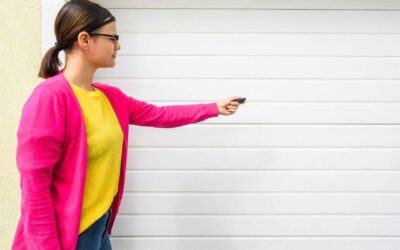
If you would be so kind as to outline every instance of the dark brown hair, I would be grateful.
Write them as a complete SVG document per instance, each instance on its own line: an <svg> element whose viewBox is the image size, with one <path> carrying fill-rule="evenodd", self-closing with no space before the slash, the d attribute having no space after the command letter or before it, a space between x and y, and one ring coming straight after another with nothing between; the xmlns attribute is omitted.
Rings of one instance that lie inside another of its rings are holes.
<svg viewBox="0 0 400 250"><path fill-rule="evenodd" d="M79 33L83 31L92 32L113 21L115 21L115 17L108 10L96 3L91 2L88 0L72 0L64 4L64 5L57 14L54 25L54 30L57 41L54 46L47 51L42 60L42 61L38 76L46 79L59 73L59 69L58 66L61 66L61 62L58 57L59 51L63 50L68 53L72 49L74 41L76 41Z"/></svg>

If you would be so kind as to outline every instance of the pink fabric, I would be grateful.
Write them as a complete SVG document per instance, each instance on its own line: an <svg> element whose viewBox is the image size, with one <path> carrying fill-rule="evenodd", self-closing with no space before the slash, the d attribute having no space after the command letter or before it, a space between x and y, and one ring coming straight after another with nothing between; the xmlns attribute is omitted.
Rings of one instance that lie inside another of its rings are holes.
<svg viewBox="0 0 400 250"><path fill-rule="evenodd" d="M19 220L14 238L12 249L55 249L71 250L75 249L78 236L82 205L87 158L86 132L83 116L78 102L62 71L56 75L43 81L35 88L23 107L17 134L17 166L20 173L21 198L21 216ZM112 203L112 214L107 232L111 234L114 221L118 212L124 189L127 155L129 124L165 128L172 128L202 121L209 118L218 116L218 109L216 103L182 105L156 106L133 98L126 95L118 88L106 84L92 83L95 87L99 88L108 98L117 116L124 135L119 186L119 190Z"/></svg>

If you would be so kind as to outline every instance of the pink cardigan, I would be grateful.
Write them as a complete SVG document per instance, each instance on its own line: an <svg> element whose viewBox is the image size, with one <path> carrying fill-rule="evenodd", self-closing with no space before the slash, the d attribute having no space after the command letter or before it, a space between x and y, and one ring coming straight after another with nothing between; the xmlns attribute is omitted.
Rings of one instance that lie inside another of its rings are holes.
<svg viewBox="0 0 400 250"><path fill-rule="evenodd" d="M43 81L35 88L23 107L17 134L17 166L20 173L21 198L21 216L17 226L12 249L55 249L71 250L75 249L77 241L81 214L87 159L86 131L83 116L78 102L62 71L56 75ZM124 94L119 88L97 82L92 84L101 90L108 98L117 116L124 135L121 163L121 171L119 183L119 190L112 203L112 213L107 232L111 234L113 224L118 212L123 193L126 168L129 124L165 128L171 128L199 122L212 117L217 117L219 114L216 102L203 104L156 106L133 98Z"/></svg>

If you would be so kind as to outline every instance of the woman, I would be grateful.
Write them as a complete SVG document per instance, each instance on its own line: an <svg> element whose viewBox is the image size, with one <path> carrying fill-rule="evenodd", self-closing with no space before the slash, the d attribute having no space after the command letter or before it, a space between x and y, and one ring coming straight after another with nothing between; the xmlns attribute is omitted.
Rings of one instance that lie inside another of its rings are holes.
<svg viewBox="0 0 400 250"><path fill-rule="evenodd" d="M178 127L198 122L220 115L233 115L240 104L234 100L240 96L235 96L216 102L204 104L157 106L130 97L117 88L106 84L92 82L95 71L99 68L114 67L119 46L115 19L108 10L99 5L86 0L73 0L66 3L59 12L55 21L55 33L57 41L44 57L40 69L39 76L46 79L35 88L23 107L17 135L17 165L21 178L21 215L17 228L12 249L111 249L109 237L122 197L125 177L129 124L166 128ZM65 50L66 60L65 68L59 71L60 62L57 55L60 50Z"/></svg>

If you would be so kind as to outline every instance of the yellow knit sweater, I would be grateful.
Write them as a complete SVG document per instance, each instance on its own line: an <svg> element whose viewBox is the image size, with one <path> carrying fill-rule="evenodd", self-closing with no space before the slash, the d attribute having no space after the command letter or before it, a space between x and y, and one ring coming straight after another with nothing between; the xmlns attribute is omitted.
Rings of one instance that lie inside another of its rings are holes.
<svg viewBox="0 0 400 250"><path fill-rule="evenodd" d="M79 233L83 232L106 212L109 208L118 190L118 185L120 173L121 160L123 137L123 133L115 113L110 103L105 95L98 89L92 85L93 91L88 91L79 87L71 82L70 84L73 91L79 102L84 118L86 128L88 152L88 161L85 186L80 227Z"/></svg>

